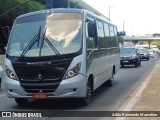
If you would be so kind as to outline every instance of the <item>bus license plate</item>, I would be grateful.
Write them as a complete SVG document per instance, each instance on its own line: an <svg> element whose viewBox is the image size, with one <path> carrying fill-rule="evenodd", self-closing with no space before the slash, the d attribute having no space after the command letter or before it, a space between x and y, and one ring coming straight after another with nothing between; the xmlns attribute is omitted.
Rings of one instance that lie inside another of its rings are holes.
<svg viewBox="0 0 160 120"><path fill-rule="evenodd" d="M127 63L129 61L123 61L123 63Z"/></svg>
<svg viewBox="0 0 160 120"><path fill-rule="evenodd" d="M44 93L36 93L32 94L32 97L35 99L44 99L48 98L48 94Z"/></svg>

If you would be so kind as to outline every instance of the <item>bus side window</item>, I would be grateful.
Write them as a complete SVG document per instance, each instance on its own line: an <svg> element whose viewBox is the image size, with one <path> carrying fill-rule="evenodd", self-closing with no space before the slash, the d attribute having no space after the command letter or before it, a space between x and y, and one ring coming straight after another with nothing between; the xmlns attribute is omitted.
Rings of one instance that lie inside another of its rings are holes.
<svg viewBox="0 0 160 120"><path fill-rule="evenodd" d="M118 28L114 27L114 31L115 39L115 46L118 47L119 45L117 35L117 29Z"/></svg>
<svg viewBox="0 0 160 120"><path fill-rule="evenodd" d="M104 26L105 38L104 38L106 42L106 46L108 49L111 45L110 33L109 29L109 25L106 23L104 23Z"/></svg>
<svg viewBox="0 0 160 120"><path fill-rule="evenodd" d="M115 44L114 46L115 42L114 38L115 36L114 35L114 31L113 26L110 25L109 28L110 26L110 35L111 43L111 47L115 47Z"/></svg>
<svg viewBox="0 0 160 120"><path fill-rule="evenodd" d="M93 21L87 20L86 25L86 45L87 43L86 47L87 45L87 50L91 50L96 48L97 47L96 36L96 31L95 22Z"/></svg>
<svg viewBox="0 0 160 120"><path fill-rule="evenodd" d="M110 28L111 42L111 46L113 47L117 47L118 45L117 32L117 31L116 27L115 27L111 25L110 24Z"/></svg>
<svg viewBox="0 0 160 120"><path fill-rule="evenodd" d="M106 48L106 45L104 37L104 30L102 22L97 20L97 26L98 40L98 44L99 48Z"/></svg>

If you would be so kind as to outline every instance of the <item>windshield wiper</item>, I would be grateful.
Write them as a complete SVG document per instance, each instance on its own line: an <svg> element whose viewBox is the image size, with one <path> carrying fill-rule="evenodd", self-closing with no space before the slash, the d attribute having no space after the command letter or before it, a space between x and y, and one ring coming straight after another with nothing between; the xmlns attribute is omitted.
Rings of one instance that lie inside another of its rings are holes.
<svg viewBox="0 0 160 120"><path fill-rule="evenodd" d="M41 26L40 26L38 34L38 38L37 41L38 39L37 46L38 48L40 40L41 30Z"/></svg>
<svg viewBox="0 0 160 120"><path fill-rule="evenodd" d="M44 42L44 37L46 33L46 27L43 35L42 42L40 47L39 56L41 56L41 53Z"/></svg>
<svg viewBox="0 0 160 120"><path fill-rule="evenodd" d="M45 38L44 38L47 43L52 49L56 54L60 56L60 53L58 51L48 39L46 36Z"/></svg>
<svg viewBox="0 0 160 120"><path fill-rule="evenodd" d="M37 48L39 45L40 37L41 29L41 25L39 28L38 34L36 34L25 48L21 54L19 58L20 59L22 59L28 50L30 50L37 41Z"/></svg>
<svg viewBox="0 0 160 120"><path fill-rule="evenodd" d="M46 29L48 28L45 28L45 32L44 32L42 41L40 49L39 56L41 56L42 46L43 48L44 40L46 41L46 42L52 49L56 54L57 55L61 56L60 55L60 53L58 51L49 40L45 35L46 33Z"/></svg>

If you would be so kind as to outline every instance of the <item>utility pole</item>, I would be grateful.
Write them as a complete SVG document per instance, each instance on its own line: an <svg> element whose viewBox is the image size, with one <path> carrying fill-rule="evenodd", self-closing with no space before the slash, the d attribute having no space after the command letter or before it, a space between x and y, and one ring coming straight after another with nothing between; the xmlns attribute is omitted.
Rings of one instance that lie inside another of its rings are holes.
<svg viewBox="0 0 160 120"><path fill-rule="evenodd" d="M115 6L109 6L109 21L110 19L110 8Z"/></svg>

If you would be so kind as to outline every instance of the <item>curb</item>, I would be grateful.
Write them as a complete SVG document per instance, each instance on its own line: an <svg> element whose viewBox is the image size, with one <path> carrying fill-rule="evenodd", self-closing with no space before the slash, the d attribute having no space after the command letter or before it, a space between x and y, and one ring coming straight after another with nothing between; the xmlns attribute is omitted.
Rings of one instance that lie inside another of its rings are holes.
<svg viewBox="0 0 160 120"><path fill-rule="evenodd" d="M132 109L137 102L140 101L141 97L142 94L144 90L147 86L149 82L150 81L153 74L158 66L159 66L160 62L159 58L157 59L158 60L157 62L154 67L152 71L151 69L151 71L144 79L137 87L133 92L125 101L121 107L120 107L118 111L133 111ZM127 118L125 117L118 117L114 118L114 120L124 120ZM159 54L158 56L159 57Z"/></svg>

